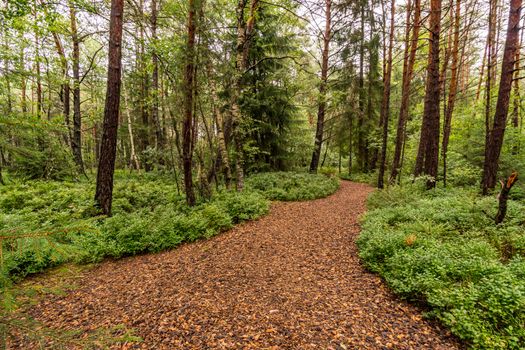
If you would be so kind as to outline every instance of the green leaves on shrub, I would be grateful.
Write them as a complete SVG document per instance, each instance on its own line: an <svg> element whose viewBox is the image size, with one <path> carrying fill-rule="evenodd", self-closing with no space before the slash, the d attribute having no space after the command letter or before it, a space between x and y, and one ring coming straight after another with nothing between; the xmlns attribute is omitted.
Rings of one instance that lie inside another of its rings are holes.
<svg viewBox="0 0 525 350"><path fill-rule="evenodd" d="M363 230L358 240L360 255L368 268L380 274L397 294L405 298L425 302L431 307L429 315L437 318L450 328L454 334L467 341L476 349L522 349L525 345L525 232L522 225L525 221L525 204L517 201L509 201L509 216L502 226L494 226L491 215L497 209L497 199L488 197L480 199L474 191L466 189L423 191L416 185L396 187L374 193L368 202L373 209L366 216L363 223Z"/></svg>
<svg viewBox="0 0 525 350"><path fill-rule="evenodd" d="M296 173L278 172L272 173L262 173L253 175L247 179L246 184L247 188L262 192L268 198L274 200L289 201L308 200L325 197L335 192L339 186L339 181L334 177L330 177L320 174Z"/></svg>
<svg viewBox="0 0 525 350"><path fill-rule="evenodd" d="M192 208L187 207L183 197L177 193L177 188L171 179L151 174L135 175L117 172L113 200L113 216L109 218L94 217L93 202L94 184L90 182L71 182L33 181L0 187L0 231L11 236L32 236L4 241L3 251L4 264L0 276L0 287L13 278L22 278L29 274L42 271L48 267L69 261L84 262L97 262L107 257L118 258L142 253L157 252L175 247L181 243L210 237L242 221L255 219L267 213L270 206L269 199L296 200L311 199L329 195L338 188L338 180L320 175L285 173L258 174L247 179L247 189L242 192L219 192L209 201Z"/></svg>

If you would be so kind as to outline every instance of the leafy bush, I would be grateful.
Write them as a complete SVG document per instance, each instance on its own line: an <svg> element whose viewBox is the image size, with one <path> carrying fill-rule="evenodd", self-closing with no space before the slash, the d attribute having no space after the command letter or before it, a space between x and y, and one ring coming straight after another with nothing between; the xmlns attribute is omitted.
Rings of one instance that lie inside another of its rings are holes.
<svg viewBox="0 0 525 350"><path fill-rule="evenodd" d="M269 211L270 199L282 198L286 200L314 198L325 196L335 191L338 186L337 180L320 175L285 173L259 174L247 179L247 189L243 192L220 192L213 195L212 201L204 202L192 208L188 207L171 179L153 174L136 175L117 172L113 200L113 216L109 218L93 217L93 203L94 183L87 181L72 182L34 181L0 186L0 233L15 237L3 242L3 262L0 274L0 288L12 279L17 279L67 261L74 261L82 263L99 261L107 257L116 258L149 252L156 252L172 248L181 243L210 237L242 221L256 219Z"/></svg>
<svg viewBox="0 0 525 350"><path fill-rule="evenodd" d="M308 200L325 197L331 194L337 190L339 186L339 181L334 177L329 177L319 174L297 173L276 172L272 173L262 173L253 175L246 180L246 187L260 192L270 199L275 200L287 201Z"/></svg>
<svg viewBox="0 0 525 350"><path fill-rule="evenodd" d="M397 294L407 299L426 302L431 308L429 315L440 320L458 336L467 341L476 349L522 349L525 343L525 233L522 226L525 221L525 202L509 201L508 217L502 225L495 226L492 216L497 210L497 199L489 197L479 197L474 190L464 189L424 191L418 183L376 192L369 199L370 212L366 216L363 223L363 230L358 240L361 258L369 269L380 274Z"/></svg>

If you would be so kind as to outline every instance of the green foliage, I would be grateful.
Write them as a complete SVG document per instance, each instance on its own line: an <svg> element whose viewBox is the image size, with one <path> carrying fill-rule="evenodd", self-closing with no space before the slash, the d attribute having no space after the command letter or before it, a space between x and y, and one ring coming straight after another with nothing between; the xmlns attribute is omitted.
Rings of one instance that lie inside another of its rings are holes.
<svg viewBox="0 0 525 350"><path fill-rule="evenodd" d="M70 261L82 263L97 262L105 258L116 258L150 252L157 252L175 247L181 243L210 237L243 221L256 219L269 211L270 199L299 200L323 197L334 192L338 187L338 180L320 175L285 173L258 174L247 179L247 189L243 192L218 192L208 201L191 208L186 205L184 198L178 194L176 186L170 179L153 174L134 175L117 172L114 193L113 217L93 217L93 202L94 184L88 181L73 182L33 181L12 184L0 187L0 235L12 237L3 241L3 255L0 278L0 287L9 284L12 279L16 280L59 264Z"/></svg>
<svg viewBox="0 0 525 350"><path fill-rule="evenodd" d="M61 138L65 137L65 131L63 126L59 124L59 121L43 121L36 117L30 116L2 116L0 119L0 148L12 155L10 160L6 167L10 171L17 176L29 179L51 179L56 180L70 178L75 172L71 155L61 142ZM9 129L16 128L17 143L15 147L7 141L11 136Z"/></svg>
<svg viewBox="0 0 525 350"><path fill-rule="evenodd" d="M370 184L375 186L377 182L377 174L373 172L369 173L355 172L351 172L353 173L349 175L345 169L345 172L340 174L339 175L340 178L346 180L357 182Z"/></svg>
<svg viewBox="0 0 525 350"><path fill-rule="evenodd" d="M481 198L471 189L464 189L424 191L421 182L376 192L370 197L369 205L372 209L365 217L362 232L358 240L360 255L369 269L380 274L396 293L407 299L427 302L431 308L429 315L438 318L458 336L478 349L521 349L525 343L525 334L523 326L525 319L525 258L524 242L525 202L510 201L508 216L503 225L495 226L492 216L497 208L497 199L487 197Z"/></svg>
<svg viewBox="0 0 525 350"><path fill-rule="evenodd" d="M269 198L273 200L292 201L303 200L307 200L324 197L329 195L336 191L339 186L339 181L334 177L329 177L318 174L298 173L276 172L274 173L266 173L256 174L247 179L246 184L247 188L263 192Z"/></svg>

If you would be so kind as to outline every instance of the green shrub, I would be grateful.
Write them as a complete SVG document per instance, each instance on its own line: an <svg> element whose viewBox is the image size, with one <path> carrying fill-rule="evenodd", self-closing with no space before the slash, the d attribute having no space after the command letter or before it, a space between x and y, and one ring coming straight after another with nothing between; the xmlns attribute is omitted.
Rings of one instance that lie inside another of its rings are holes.
<svg viewBox="0 0 525 350"><path fill-rule="evenodd" d="M286 173L258 174L247 179L247 188L244 192L225 191L214 194L211 200L190 208L185 203L184 197L179 194L173 180L154 173L140 174L129 174L118 171L115 175L115 184L113 200L113 216L109 218L94 217L93 201L94 183L84 180L76 182L60 181L31 181L0 186L0 232L14 238L3 241L4 264L0 274L0 287L9 283L10 279L17 279L67 261L83 263L100 261L105 258L119 258L136 254L161 251L175 247L181 243L210 237L242 221L255 219L267 213L270 206L269 199L281 198L286 200L316 198L333 193L338 187L337 180L318 175ZM280 196L275 195L278 188Z"/></svg>
<svg viewBox="0 0 525 350"><path fill-rule="evenodd" d="M425 191L417 184L391 188L373 193L369 199L369 206L373 209L365 216L358 242L361 258L369 269L380 274L397 294L407 299L427 302L431 309L428 315L438 318L458 336L477 349L522 349L525 343L525 232L523 228L525 203L510 200L508 216L502 225L495 226L493 218L497 207L497 199L490 197L478 197L476 190L462 189Z"/></svg>
<svg viewBox="0 0 525 350"><path fill-rule="evenodd" d="M308 200L325 197L333 193L338 189L339 185L337 178L327 176L320 174L298 173L276 172L272 173L263 173L252 175L246 181L246 188L258 191L268 198L274 200L289 201Z"/></svg>

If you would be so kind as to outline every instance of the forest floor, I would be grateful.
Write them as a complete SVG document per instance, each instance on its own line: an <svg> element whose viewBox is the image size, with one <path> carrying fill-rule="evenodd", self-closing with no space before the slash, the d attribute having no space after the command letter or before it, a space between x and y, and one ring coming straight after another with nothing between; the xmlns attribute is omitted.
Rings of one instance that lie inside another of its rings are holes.
<svg viewBox="0 0 525 350"><path fill-rule="evenodd" d="M29 309L27 313L47 327L65 330L80 330L87 334L96 330L122 324L142 338L143 342L118 344L114 348L133 349L452 349L458 349L462 346L443 328L422 318L421 310L394 297L379 277L366 271L359 261L355 240L359 232L358 219L365 210L366 197L372 189L367 185L343 181L339 190L327 198L302 202L275 203L268 215L258 220L239 225L229 231L210 239L184 245L174 250L101 263L83 274L76 288L63 295L52 295ZM11 343L12 348L23 346L24 340L20 338Z"/></svg>

